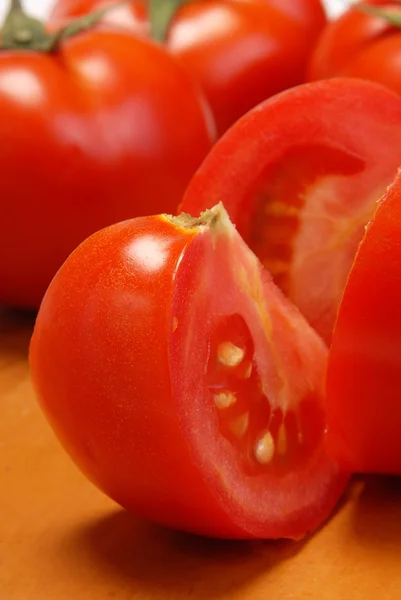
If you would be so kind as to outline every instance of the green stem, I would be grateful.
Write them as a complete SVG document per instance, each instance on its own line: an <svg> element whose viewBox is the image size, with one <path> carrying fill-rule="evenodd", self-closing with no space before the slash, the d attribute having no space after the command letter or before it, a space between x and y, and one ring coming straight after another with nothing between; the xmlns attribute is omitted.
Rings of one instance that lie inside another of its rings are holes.
<svg viewBox="0 0 401 600"><path fill-rule="evenodd" d="M73 20L68 24L52 34L47 33L43 22L25 13L22 6L21 0L11 0L9 11L5 19L1 32L1 43L0 50L9 50L16 51L27 50L47 53L56 52L59 47L61 42L65 40L89 29L99 22L106 13L120 4L125 4L128 0L116 3L99 10L95 12Z"/></svg>
<svg viewBox="0 0 401 600"><path fill-rule="evenodd" d="M149 0L149 17L151 28L151 35L154 40L162 43L165 41L169 27L174 16L181 6L192 0Z"/></svg>
<svg viewBox="0 0 401 600"><path fill-rule="evenodd" d="M126 4L128 0L125 0L115 3L110 6L107 6L94 12L75 19L65 26L49 37L47 52L52 52L56 51L62 41L75 36L82 32L89 30L100 21L105 14L116 7L122 4Z"/></svg>
<svg viewBox="0 0 401 600"><path fill-rule="evenodd" d="M388 23L397 27L401 28L401 12L396 13L389 10L384 10L372 5L366 4L359 4L356 8L366 13L383 18ZM397 2L401 2L401 0L397 0Z"/></svg>

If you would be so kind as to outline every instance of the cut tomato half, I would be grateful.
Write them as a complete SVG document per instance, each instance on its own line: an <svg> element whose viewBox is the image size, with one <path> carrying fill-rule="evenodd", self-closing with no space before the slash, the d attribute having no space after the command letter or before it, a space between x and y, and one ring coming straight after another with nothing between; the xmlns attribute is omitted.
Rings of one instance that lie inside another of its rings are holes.
<svg viewBox="0 0 401 600"><path fill-rule="evenodd" d="M192 532L227 538L299 538L320 525L336 504L347 478L326 452L324 387L327 347L292 304L281 293L233 227L221 204L196 219L187 215L147 217L115 225L90 237L70 256L53 281L41 306L32 340L30 357L32 377L42 406L62 443L87 476L120 504L155 521Z"/></svg>
<svg viewBox="0 0 401 600"><path fill-rule="evenodd" d="M401 474L401 170L394 182L380 202L359 249L349 276L334 331L328 369L327 388L329 419L329 437L331 450L346 466L356 471Z"/></svg>
<svg viewBox="0 0 401 600"><path fill-rule="evenodd" d="M181 206L182 210L195 215L221 200L241 234L289 298L297 305L313 327L329 342L347 276L366 225L374 213L376 202L393 178L401 161L401 98L378 84L350 79L334 79L300 86L276 96L250 112L234 125L214 147L190 184Z"/></svg>

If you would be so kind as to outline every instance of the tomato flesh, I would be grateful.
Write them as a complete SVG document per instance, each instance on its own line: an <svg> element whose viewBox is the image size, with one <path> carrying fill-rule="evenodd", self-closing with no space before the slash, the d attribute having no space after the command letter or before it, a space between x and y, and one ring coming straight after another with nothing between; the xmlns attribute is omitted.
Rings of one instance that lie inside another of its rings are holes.
<svg viewBox="0 0 401 600"><path fill-rule="evenodd" d="M401 160L401 103L398 97L381 86L357 80L338 79L300 86L270 99L242 118L214 147L190 183L181 206L185 212L196 214L218 200L222 201L241 234L289 298L297 305L313 327L329 342L347 276L366 224L374 213L377 199L392 179Z"/></svg>
<svg viewBox="0 0 401 600"><path fill-rule="evenodd" d="M266 472L267 468L282 474L305 463L321 442L324 430L324 415L321 404L316 396L306 397L297 405L283 412L281 407L272 408L270 401L264 392L263 379L260 374L254 356L254 346L252 336L243 318L237 314L224 317L213 333L210 345L210 355L206 376L206 381L212 404L217 408L219 431L232 445L237 452L247 473L257 475Z"/></svg>
<svg viewBox="0 0 401 600"><path fill-rule="evenodd" d="M155 521L197 533L230 538L278 537L299 538L322 523L335 505L347 479L326 451L324 388L327 350L322 341L275 285L233 227L221 205L197 220L183 217L147 217L113 226L90 237L73 253L52 282L39 312L30 352L32 378L42 406L65 448L88 477L120 504Z"/></svg>

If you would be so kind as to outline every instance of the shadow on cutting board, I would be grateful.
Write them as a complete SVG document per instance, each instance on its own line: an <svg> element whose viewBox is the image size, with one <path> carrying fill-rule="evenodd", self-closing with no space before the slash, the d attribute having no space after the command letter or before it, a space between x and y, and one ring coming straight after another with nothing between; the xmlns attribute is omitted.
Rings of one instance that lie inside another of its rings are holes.
<svg viewBox="0 0 401 600"><path fill-rule="evenodd" d="M75 532L74 537L68 550L69 558L74 554L76 560L83 560L110 576L116 584L140 589L142 593L152 593L161 598L185 598L189 596L196 598L217 598L235 590L239 590L260 574L276 568L284 561L290 558L300 551L306 542L276 541L232 541L214 540L169 530L139 519L127 512L120 510Z"/></svg>
<svg viewBox="0 0 401 600"><path fill-rule="evenodd" d="M363 476L357 478L355 489L355 499L352 516L352 529L354 537L363 545L372 544L377 548L397 550L398 555L401 556L401 478L397 477Z"/></svg>
<svg viewBox="0 0 401 600"><path fill-rule="evenodd" d="M29 344L35 322L36 312L32 312L0 307L0 353L6 353L10 357L25 358L28 356Z"/></svg>

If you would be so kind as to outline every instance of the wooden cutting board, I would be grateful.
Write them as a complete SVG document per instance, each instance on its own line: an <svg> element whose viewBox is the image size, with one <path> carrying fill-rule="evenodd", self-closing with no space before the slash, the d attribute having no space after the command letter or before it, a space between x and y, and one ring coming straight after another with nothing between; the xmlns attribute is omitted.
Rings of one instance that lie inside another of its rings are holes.
<svg viewBox="0 0 401 600"><path fill-rule="evenodd" d="M36 404L29 377L27 351L34 318L3 311L0 315L0 600L167 600L174 599L309 600L401 600L401 480L375 477L355 479L346 497L329 523L312 537L302 543L280 542L231 542L215 541L170 531L144 521L122 510L96 490L78 471L60 447Z"/></svg>

